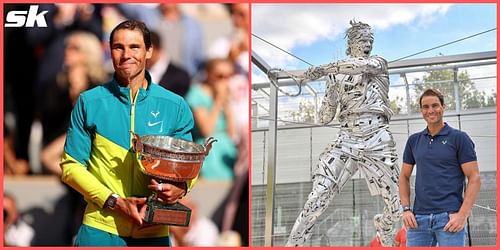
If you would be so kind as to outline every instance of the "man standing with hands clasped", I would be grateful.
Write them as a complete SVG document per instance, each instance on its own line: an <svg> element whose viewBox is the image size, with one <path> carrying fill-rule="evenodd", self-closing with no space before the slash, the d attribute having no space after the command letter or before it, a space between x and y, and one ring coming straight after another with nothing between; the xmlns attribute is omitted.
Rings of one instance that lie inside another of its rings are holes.
<svg viewBox="0 0 500 250"><path fill-rule="evenodd" d="M115 27L110 36L111 55L115 72L111 81L82 93L79 97L72 112L62 159L60 165L62 169L62 180L83 195L87 203L82 225L79 230L75 242L75 246L170 246L169 227L159 224L148 225L143 223L146 206L146 197L156 192L158 197L166 203L173 203L184 196L192 187L192 182L166 183L160 184L139 171L141 166L136 153L132 149L132 140L131 131L140 135L159 135L170 136L186 140L192 140L191 131L194 125L192 113L183 98L153 83L150 74L145 70L146 60L151 58L152 50L150 32L143 22L128 19Z"/></svg>
<svg viewBox="0 0 500 250"><path fill-rule="evenodd" d="M467 229L466 228L467 220L480 189L480 176L473 142L466 133L451 127L442 120L445 107L443 95L439 91L432 89L427 89L421 96L419 101L422 115L427 124L427 128L410 136L405 147L402 168L399 181L400 197L404 212L402 217L404 225L407 229L407 246L465 246ZM410 177L415 163L417 167L415 186L415 200L412 209L410 205ZM468 182L465 189L465 178Z"/></svg>

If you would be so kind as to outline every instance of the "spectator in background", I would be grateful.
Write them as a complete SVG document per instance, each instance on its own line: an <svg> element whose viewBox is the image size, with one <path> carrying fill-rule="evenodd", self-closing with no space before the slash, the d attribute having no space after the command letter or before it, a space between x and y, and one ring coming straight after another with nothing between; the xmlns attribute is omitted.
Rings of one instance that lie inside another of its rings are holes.
<svg viewBox="0 0 500 250"><path fill-rule="evenodd" d="M160 36L156 32L152 31L151 34L151 39L153 47L153 52L151 58L146 63L146 67L150 73L152 78L153 82L158 83L163 87L181 96L185 96L189 89L191 80L189 74L185 70L171 62L168 56L168 53L163 49Z"/></svg>
<svg viewBox="0 0 500 250"><path fill-rule="evenodd" d="M216 210L212 216L212 220L216 223L221 233L220 240L224 240L225 236L229 239L233 238L232 235L237 234L239 239L239 246L248 246L248 240L249 236L248 225L249 218L248 217L249 212L248 208L249 192L248 186L249 182L248 175L248 167L243 172L238 175L226 197Z"/></svg>
<svg viewBox="0 0 500 250"><path fill-rule="evenodd" d="M154 8L140 4L122 4L118 5L119 10L123 12L126 17L135 19L144 20L152 30L154 30L160 35L162 42L162 47L166 52L172 62L186 70L189 74L191 78L198 72L205 59L203 40L203 32L201 26L197 20L183 13L178 4L167 3L163 3Z"/></svg>
<svg viewBox="0 0 500 250"><path fill-rule="evenodd" d="M4 27L4 80L4 123L5 127L4 134L5 139L4 144L4 168L11 169L13 173L22 174L27 174L30 170L28 148L32 125L34 118L35 112L33 107L36 105L35 84L35 76L34 72L37 72L38 67L34 44L29 41L30 33L33 28ZM4 13L11 11L28 11L30 4L4 4ZM8 117L10 113L14 119L12 123L8 123ZM7 174L10 172L3 172Z"/></svg>
<svg viewBox="0 0 500 250"><path fill-rule="evenodd" d="M233 62L236 70L235 75L231 77L229 85L231 106L233 110L236 134L235 141L238 147L238 160L234 170L236 174L242 173L248 166L248 154L249 108L249 82L248 78L249 66L249 37L250 31L249 4L243 3L226 4L230 11L233 28L232 33L228 36L217 39L211 46L208 53L208 58L226 58Z"/></svg>
<svg viewBox="0 0 500 250"><path fill-rule="evenodd" d="M30 225L23 221L17 209L16 201L14 197L8 193L4 193L3 203L4 219L4 226L3 230L4 234L4 246L12 246L23 247L30 246L33 240L35 235L35 231Z"/></svg>
<svg viewBox="0 0 500 250"><path fill-rule="evenodd" d="M206 80L201 84L192 86L187 94L186 99L193 112L196 127L193 131L193 138L196 143L203 144L205 138L214 137L218 140L217 145L213 147L209 154L205 159L200 175L207 180L217 180L232 181L234 177L233 169L237 156L237 150L233 140L235 133L232 110L230 106L229 97L229 80L234 74L234 67L231 61L224 59L214 59L208 61L205 68L206 74Z"/></svg>
<svg viewBox="0 0 500 250"><path fill-rule="evenodd" d="M194 201L188 198L183 198L182 203L191 209L190 225L187 227L170 226L170 231L173 236L173 246L180 246L203 247L211 247L216 246L217 241L219 236L219 231L216 225L209 219L199 214L198 204Z"/></svg>
<svg viewBox="0 0 500 250"><path fill-rule="evenodd" d="M9 131L13 139L13 147L16 159L16 169L23 169L30 168L28 149L32 127L35 116L35 109L39 95L44 90L43 83L60 71L63 63L64 40L66 35L73 30L88 30L101 37L101 25L98 5L86 4L38 4L38 13L47 12L44 16L48 27L14 28L5 28L5 76L4 83L6 87L6 95L11 96L12 109L5 112L14 112L15 122ZM19 4L17 5L6 5L6 10L28 11L30 4Z"/></svg>
<svg viewBox="0 0 500 250"><path fill-rule="evenodd" d="M76 101L80 93L97 85L108 80L109 78L103 67L104 59L103 50L100 41L94 34L84 31L74 31L68 35L65 42L64 65L63 70L53 77L45 84L46 88L41 101L39 105L40 109L40 119L42 124L43 134L41 157L41 161L45 172L61 178L61 169L59 165L60 160L63 153L66 136L66 130L68 126L72 108ZM67 219L67 226L65 238L68 245L72 244L73 238L81 224L84 208L85 210L85 202L80 194L69 186L65 185L68 191L70 208L71 213Z"/></svg>
<svg viewBox="0 0 500 250"><path fill-rule="evenodd" d="M14 139L12 134L4 123L4 142L3 146L4 160L4 175L24 175L28 174L30 170L29 165L27 160L18 158L14 149Z"/></svg>
<svg viewBox="0 0 500 250"><path fill-rule="evenodd" d="M228 58L237 65L236 72L247 75L249 71L249 42L250 22L249 11L250 7L248 3L234 3L232 4L228 4L232 20L233 30L229 36L223 37L215 41L210 47L208 54L208 58Z"/></svg>
<svg viewBox="0 0 500 250"><path fill-rule="evenodd" d="M47 23L47 27L39 27L31 28L28 34L30 43L42 49L39 61L39 67L37 77L38 91L43 91L44 87L43 84L62 70L64 57L64 43L68 34L74 31L79 30L87 31L95 34L98 38L102 38L102 18L100 14L100 5L89 4L85 3L81 4L67 3L59 3L57 4L41 4L38 12L46 10L49 12L45 15Z"/></svg>
<svg viewBox="0 0 500 250"><path fill-rule="evenodd" d="M204 53L203 36L203 32L200 25L197 20L183 13L182 12L178 4L171 4L163 3L159 6L162 17L156 29L162 38L163 46L173 62L181 66L188 71L191 76L194 76L199 70L205 59Z"/></svg>
<svg viewBox="0 0 500 250"><path fill-rule="evenodd" d="M59 162L62 155L69 120L72 108L80 93L95 86L100 83L107 81L109 78L103 67L104 59L103 50L100 41L94 34L83 31L76 31L69 34L65 42L64 57L63 61L64 65L63 69L45 83L46 87L42 98L38 107L40 107L40 116L43 129L43 148L41 154L41 161L47 172L59 176L61 175L61 170L59 166Z"/></svg>
<svg viewBox="0 0 500 250"><path fill-rule="evenodd" d="M229 101L230 105L229 106L232 110L234 126L235 130L234 141L237 146L238 158L235 164L234 171L236 176L241 175L244 171L248 169L249 155L248 148L249 150L249 122L250 118L249 113L249 83L247 75L236 74L229 79Z"/></svg>

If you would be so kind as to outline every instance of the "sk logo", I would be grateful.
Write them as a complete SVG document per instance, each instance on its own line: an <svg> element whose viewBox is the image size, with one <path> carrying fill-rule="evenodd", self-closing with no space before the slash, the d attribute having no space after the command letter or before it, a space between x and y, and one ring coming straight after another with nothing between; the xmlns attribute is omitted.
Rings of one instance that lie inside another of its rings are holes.
<svg viewBox="0 0 500 250"><path fill-rule="evenodd" d="M9 11L6 16L6 20L4 26L5 27L36 27L34 26L41 27L47 27L47 23L45 17L48 12L47 10L38 13L38 5L30 5L29 11Z"/></svg>

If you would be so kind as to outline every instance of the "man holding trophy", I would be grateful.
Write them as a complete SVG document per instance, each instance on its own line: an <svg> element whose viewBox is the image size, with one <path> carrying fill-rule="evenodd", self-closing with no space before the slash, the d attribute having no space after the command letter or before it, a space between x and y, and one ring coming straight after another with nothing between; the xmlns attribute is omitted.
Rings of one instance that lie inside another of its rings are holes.
<svg viewBox="0 0 500 250"><path fill-rule="evenodd" d="M181 216L183 220L189 222L188 208L182 206L177 212L164 207L177 202L191 189L204 156L211 143L205 146L192 143L191 130L194 124L192 114L184 99L152 82L150 75L145 69L146 60L150 58L153 50L148 28L141 21L127 20L115 27L110 36L111 56L115 72L111 81L80 94L72 112L62 159L60 165L63 171L62 180L83 195L87 202L82 225L76 237L75 246L170 246L168 219L172 215ZM187 167L191 170L188 177L182 176L183 171L178 170ZM139 135L153 135L141 142ZM173 163L163 160L174 158Z"/></svg>

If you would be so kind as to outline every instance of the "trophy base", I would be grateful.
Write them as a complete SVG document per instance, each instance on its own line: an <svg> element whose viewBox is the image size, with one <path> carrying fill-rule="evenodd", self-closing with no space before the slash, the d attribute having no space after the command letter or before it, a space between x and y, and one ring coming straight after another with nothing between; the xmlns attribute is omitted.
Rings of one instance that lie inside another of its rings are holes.
<svg viewBox="0 0 500 250"><path fill-rule="evenodd" d="M177 226L188 226L190 221L191 209L185 206L178 202L174 204L164 204L157 200L149 198L147 204L147 208L146 215L144 221L150 224L161 224Z"/></svg>

